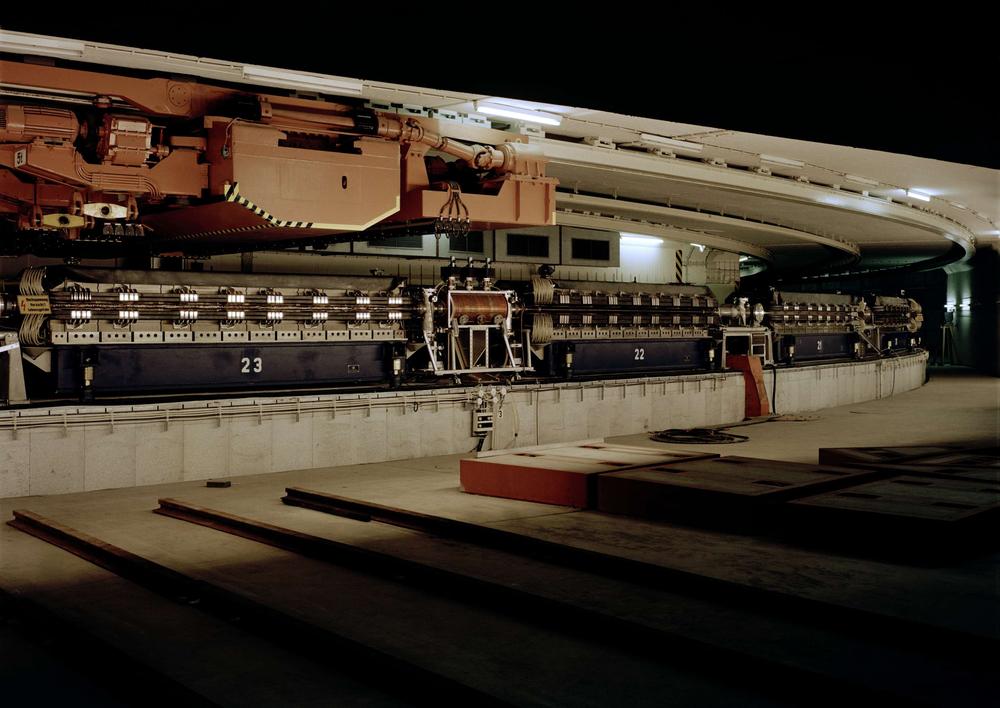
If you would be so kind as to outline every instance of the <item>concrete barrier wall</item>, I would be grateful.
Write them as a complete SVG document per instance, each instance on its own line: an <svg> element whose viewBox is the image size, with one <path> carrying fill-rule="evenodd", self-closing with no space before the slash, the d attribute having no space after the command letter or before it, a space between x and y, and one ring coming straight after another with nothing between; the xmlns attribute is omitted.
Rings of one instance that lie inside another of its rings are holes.
<svg viewBox="0 0 1000 708"><path fill-rule="evenodd" d="M268 399L247 399L154 405L66 407L0 412L0 497L52 494L394 460L473 451L478 440L471 434L473 388L435 391ZM496 449L735 422L744 418L744 382L740 373L722 373L633 380L519 386L510 390L495 411L498 416L490 445ZM870 363L829 365L778 372L777 412L807 411L885 397L923 384L926 354ZM772 375L767 371L768 395L771 391Z"/></svg>
<svg viewBox="0 0 1000 708"><path fill-rule="evenodd" d="M926 376L927 352L860 363L818 365L777 371L777 396L774 397L775 380L772 371L765 371L765 384L769 400L774 400L776 413L795 413L812 411L884 398L923 386Z"/></svg>

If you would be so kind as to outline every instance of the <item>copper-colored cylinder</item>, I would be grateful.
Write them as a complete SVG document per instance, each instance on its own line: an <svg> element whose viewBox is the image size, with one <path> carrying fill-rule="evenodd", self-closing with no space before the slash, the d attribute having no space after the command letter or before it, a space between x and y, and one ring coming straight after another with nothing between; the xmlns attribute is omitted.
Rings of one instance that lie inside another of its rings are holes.
<svg viewBox="0 0 1000 708"><path fill-rule="evenodd" d="M453 320L459 320L459 324L490 324L507 318L510 311L508 299L504 293L495 292L454 291L450 292L451 300L451 316Z"/></svg>
<svg viewBox="0 0 1000 708"><path fill-rule="evenodd" d="M26 142L38 139L73 142L79 133L79 123L73 111L37 106L10 105L0 106L0 142Z"/></svg>

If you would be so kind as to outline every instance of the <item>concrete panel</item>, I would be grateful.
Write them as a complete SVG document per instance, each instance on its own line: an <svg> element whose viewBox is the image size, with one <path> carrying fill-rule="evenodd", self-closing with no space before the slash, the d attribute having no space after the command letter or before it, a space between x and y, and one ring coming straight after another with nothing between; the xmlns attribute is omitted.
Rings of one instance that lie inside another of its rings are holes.
<svg viewBox="0 0 1000 708"><path fill-rule="evenodd" d="M839 368L834 370L835 375L834 379L836 387L835 392L837 406L846 405L854 403L853 376Z"/></svg>
<svg viewBox="0 0 1000 708"><path fill-rule="evenodd" d="M365 463L370 462L384 461L390 458L388 452L388 411L384 409L373 409L370 415L364 412L354 420L355 429L354 433L359 439L358 449L359 462Z"/></svg>
<svg viewBox="0 0 1000 708"><path fill-rule="evenodd" d="M704 381L702 386L706 404L706 420L717 421L722 420L723 402L723 398L720 394L720 387L712 381Z"/></svg>
<svg viewBox="0 0 1000 708"><path fill-rule="evenodd" d="M650 430L659 430L674 427L671 422L674 407L671 394L675 385L658 382L649 388L650 402Z"/></svg>
<svg viewBox="0 0 1000 708"><path fill-rule="evenodd" d="M638 395L628 386L614 386L609 386L605 394L604 405L605 409L604 414L608 417L609 427L609 434L613 436L641 432L637 427L637 419L635 408L639 403Z"/></svg>
<svg viewBox="0 0 1000 708"><path fill-rule="evenodd" d="M229 456L228 475L238 476L263 473L272 471L272 454L273 420L269 419L262 420L242 418L231 421L229 432Z"/></svg>
<svg viewBox="0 0 1000 708"><path fill-rule="evenodd" d="M701 427L706 425L710 422L707 415L707 402L706 398L707 394L700 383L696 381L685 382L682 397L682 404L685 414L687 424L682 427Z"/></svg>
<svg viewBox="0 0 1000 708"><path fill-rule="evenodd" d="M453 453L465 453L473 449L479 441L471 435L472 421L472 410L468 405L451 405L451 419L452 423L450 448Z"/></svg>
<svg viewBox="0 0 1000 708"><path fill-rule="evenodd" d="M356 464L361 461L359 457L359 445L363 442L354 427L355 423L363 414L359 412L350 412L340 411L334 416L328 413L316 413L313 419L313 467L321 467Z"/></svg>
<svg viewBox="0 0 1000 708"><path fill-rule="evenodd" d="M29 436L26 432L18 434L16 440L13 432L2 432L0 436L0 498L25 496L29 494L29 457L30 447Z"/></svg>
<svg viewBox="0 0 1000 708"><path fill-rule="evenodd" d="M385 460L395 460L411 458L421 454L419 443L422 427L435 427L435 419L440 413L436 414L432 412L414 412L409 404L405 406L398 406L385 411L386 431Z"/></svg>
<svg viewBox="0 0 1000 708"><path fill-rule="evenodd" d="M85 468L84 485L85 491L136 486L136 433L135 426L127 425L117 425L112 432L111 426L88 427L85 432Z"/></svg>
<svg viewBox="0 0 1000 708"><path fill-rule="evenodd" d="M29 491L30 495L71 493L85 491L85 435L83 429L75 429L67 431L58 428L54 430L33 430L30 434L29 466L30 474Z"/></svg>
<svg viewBox="0 0 1000 708"><path fill-rule="evenodd" d="M513 431L517 433L516 439L511 435L501 438L501 442L513 439L509 447L524 447L538 444L536 420L537 405L531 403L533 394L529 392L523 392L508 398L505 407L505 416L502 422L504 426L511 426Z"/></svg>
<svg viewBox="0 0 1000 708"><path fill-rule="evenodd" d="M184 454L184 431L181 425L173 424L168 427L163 424L144 424L135 427L136 453L136 485L148 485L178 482L183 480Z"/></svg>
<svg viewBox="0 0 1000 708"><path fill-rule="evenodd" d="M214 420L183 423L183 466L182 475L184 480L196 480L229 475L229 459L230 447L229 440L230 420L224 419L220 422Z"/></svg>
<svg viewBox="0 0 1000 708"><path fill-rule="evenodd" d="M735 377L728 377L725 381L725 385L723 389L723 395L724 405L721 422L725 423L741 421L744 417L745 411L745 399L744 384L741 378Z"/></svg>
<svg viewBox="0 0 1000 708"><path fill-rule="evenodd" d="M813 403L813 395L816 382L815 380L816 374L814 370L797 372L789 389L793 394L796 402L797 410L807 412L814 410Z"/></svg>
<svg viewBox="0 0 1000 708"><path fill-rule="evenodd" d="M870 371L866 367L864 371L857 371L856 375L850 378L851 403L856 403L862 400L865 395L872 391L873 387L873 379Z"/></svg>
<svg viewBox="0 0 1000 708"><path fill-rule="evenodd" d="M451 405L438 406L436 412L434 403L423 406L418 415L420 423L418 433L420 456L431 456L443 454L453 453L453 431L459 420L456 416L456 408ZM496 423L496 443L504 447L504 442L513 438L514 431L512 411L516 408L509 400L505 408L505 417Z"/></svg>
<svg viewBox="0 0 1000 708"><path fill-rule="evenodd" d="M417 411L397 405L349 411L305 413L299 420L287 413L265 420L216 418L172 424L169 429L162 423L117 423L113 434L109 426L63 430L61 424L22 430L16 442L7 431L0 440L0 495L46 494L283 470L325 467L471 451L478 441L471 435L471 411L461 403L448 402L437 405L426 403ZM698 377L676 377L644 384L618 381L580 387L583 382L571 382L541 391L520 388L510 392L490 444L497 449L639 433L668 428L683 428L737 422L744 417L744 382L740 375L723 374ZM923 385L926 356L909 356L877 362L824 365L777 372L777 413L805 412L901 393ZM773 376L764 376L768 396L773 395Z"/></svg>
<svg viewBox="0 0 1000 708"><path fill-rule="evenodd" d="M579 409L571 412L572 416L583 416L586 423L586 433L576 439L595 439L608 437L612 435L612 429L611 422L620 412L616 396L613 392L599 388L592 388L583 390L583 401L580 401L580 392L574 390L571 394Z"/></svg>
<svg viewBox="0 0 1000 708"><path fill-rule="evenodd" d="M312 414L304 414L298 419L294 416L284 416L272 419L271 466L272 471L282 471L312 468L313 450L313 427Z"/></svg>
<svg viewBox="0 0 1000 708"><path fill-rule="evenodd" d="M589 421L591 408L585 397L584 401L580 401L580 391L571 389L562 391L560 403L562 409L563 429L563 434L567 440L585 439L589 437Z"/></svg>
<svg viewBox="0 0 1000 708"><path fill-rule="evenodd" d="M552 391L541 391L536 397L536 404L538 408L536 412L539 444L544 444L565 441L563 411L562 406L557 402L557 398L562 395Z"/></svg>

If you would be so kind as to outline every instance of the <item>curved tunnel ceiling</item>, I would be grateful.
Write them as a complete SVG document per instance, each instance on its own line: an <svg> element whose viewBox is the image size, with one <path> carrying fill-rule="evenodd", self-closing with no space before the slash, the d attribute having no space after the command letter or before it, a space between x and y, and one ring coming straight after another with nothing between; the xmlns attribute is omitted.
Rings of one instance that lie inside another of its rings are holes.
<svg viewBox="0 0 1000 708"><path fill-rule="evenodd" d="M711 235L730 241L716 246L753 255L750 247L766 248L776 269L787 270L851 262L864 257L878 258L888 253L907 262L944 257L958 244L958 255L972 255L976 237L962 225L942 215L912 206L907 202L889 201L855 191L696 160L647 154L629 150L617 150L550 140L537 140L550 160L548 172L561 180L558 219L565 212L577 212L635 221L628 229L642 232L642 222L665 227L677 227L707 234L699 242L711 243Z"/></svg>
<svg viewBox="0 0 1000 708"><path fill-rule="evenodd" d="M838 266L861 259L862 267L942 263L970 257L978 243L990 243L1000 238L1000 171L872 150L810 142L557 105L279 69L284 84L269 83L267 71L249 80L251 65L79 40L69 40L0 30L0 50L61 58L69 51L76 61L189 75L228 82L280 87L300 76L312 86L318 77L354 85L351 95L384 107L399 106L400 110L477 112L481 102L550 117L557 125L540 128L535 122L493 117L494 126L522 133L549 157L548 172L563 182L557 200L557 218L561 223L654 233L679 232L692 241L760 257L780 270ZM908 197L908 190L919 192L924 198Z"/></svg>

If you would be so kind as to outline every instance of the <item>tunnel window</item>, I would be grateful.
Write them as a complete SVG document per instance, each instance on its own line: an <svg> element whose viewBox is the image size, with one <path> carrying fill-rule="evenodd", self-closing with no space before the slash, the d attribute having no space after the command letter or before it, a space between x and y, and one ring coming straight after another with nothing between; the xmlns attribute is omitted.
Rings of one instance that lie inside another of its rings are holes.
<svg viewBox="0 0 1000 708"><path fill-rule="evenodd" d="M549 258L549 237L536 235L507 233L507 256L516 256L538 258Z"/></svg>
<svg viewBox="0 0 1000 708"><path fill-rule="evenodd" d="M572 258L576 260L607 261L611 261L610 248L610 242L605 240L578 238L571 238L571 246Z"/></svg>
<svg viewBox="0 0 1000 708"><path fill-rule="evenodd" d="M457 251L469 253L484 253L484 240L482 232L471 232L464 235L457 235L449 237L449 250L453 252Z"/></svg>
<svg viewBox="0 0 1000 708"><path fill-rule="evenodd" d="M423 246L423 236L419 234L414 235L390 236L371 236L367 242L370 247L385 248L406 248L421 249Z"/></svg>

